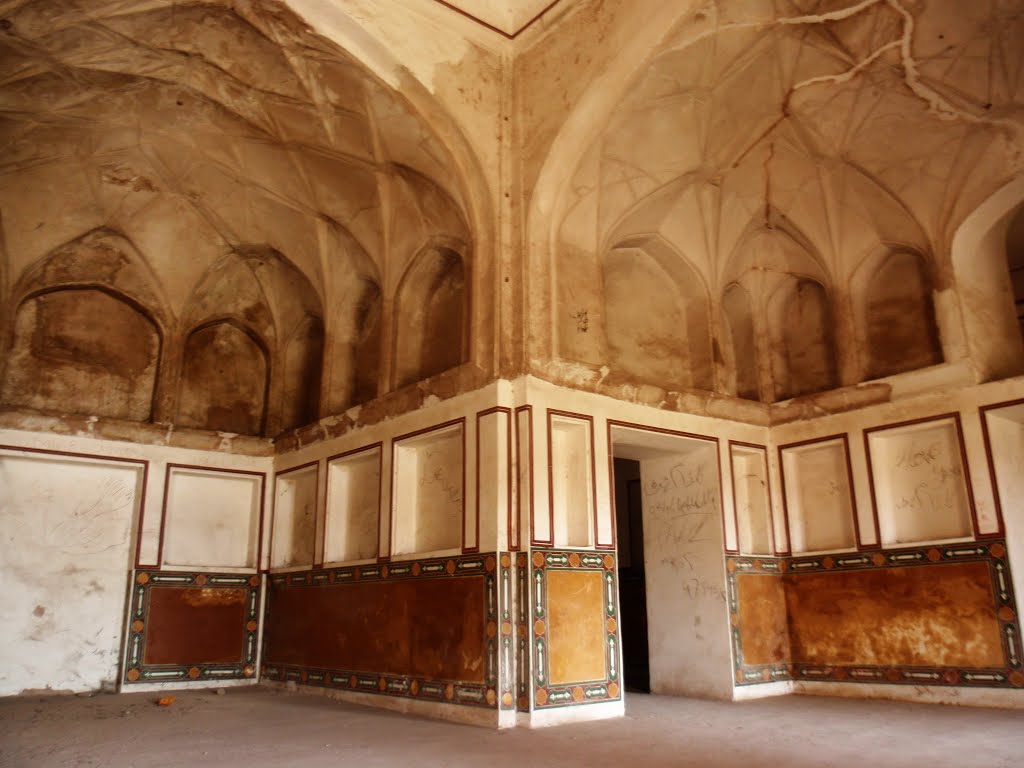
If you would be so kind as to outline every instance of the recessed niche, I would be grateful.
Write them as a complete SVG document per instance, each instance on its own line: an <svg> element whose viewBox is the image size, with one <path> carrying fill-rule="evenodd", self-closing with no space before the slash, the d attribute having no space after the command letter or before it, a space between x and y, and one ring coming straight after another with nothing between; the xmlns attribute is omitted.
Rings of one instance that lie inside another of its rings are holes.
<svg viewBox="0 0 1024 768"><path fill-rule="evenodd" d="M461 421L396 441L393 445L393 554L397 555L457 550L461 550L464 506L464 425Z"/></svg>
<svg viewBox="0 0 1024 768"><path fill-rule="evenodd" d="M534 501L534 492L532 471L533 453L532 406L523 406L516 410L516 483L517 513L513 519L512 537L515 549L522 545L522 530L530 536L531 517Z"/></svg>
<svg viewBox="0 0 1024 768"><path fill-rule="evenodd" d="M381 447L377 445L332 459L328 463L327 503L325 529L324 562L336 563L377 558L380 503Z"/></svg>
<svg viewBox="0 0 1024 768"><path fill-rule="evenodd" d="M730 455L733 477L734 500L736 515L738 549L742 554L761 555L770 555L774 553L774 537L768 483L767 452L761 447L730 444Z"/></svg>
<svg viewBox="0 0 1024 768"><path fill-rule="evenodd" d="M592 422L588 419L549 412L549 440L550 444L549 481L553 545L557 547L591 547L594 543L594 499Z"/></svg>
<svg viewBox="0 0 1024 768"><path fill-rule="evenodd" d="M1024 501L1024 400L982 409L982 424L990 461L990 473L994 488L997 516L996 529L1002 531L1004 519L1009 515L1019 515Z"/></svg>
<svg viewBox="0 0 1024 768"><path fill-rule="evenodd" d="M259 543L258 538L262 501L264 474L258 473L206 470L169 465L166 490L163 553L163 566L256 569Z"/></svg>
<svg viewBox="0 0 1024 768"><path fill-rule="evenodd" d="M865 434L874 501L882 543L887 545L971 537L973 533L971 501L962 456L959 423L953 416L919 423L867 430Z"/></svg>
<svg viewBox="0 0 1024 768"><path fill-rule="evenodd" d="M854 509L849 470L848 448L845 436L813 442L780 447L784 496L788 521L789 537L792 553L798 553L851 549L857 546Z"/></svg>
<svg viewBox="0 0 1024 768"><path fill-rule="evenodd" d="M318 472L318 464L312 464L278 474L276 478L275 501L270 564L271 568L313 566L315 557Z"/></svg>

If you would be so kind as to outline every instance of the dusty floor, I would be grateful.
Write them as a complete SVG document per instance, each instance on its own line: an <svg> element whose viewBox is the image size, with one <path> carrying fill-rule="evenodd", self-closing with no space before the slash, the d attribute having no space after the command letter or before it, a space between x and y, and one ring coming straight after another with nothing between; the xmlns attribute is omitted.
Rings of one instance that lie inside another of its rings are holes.
<svg viewBox="0 0 1024 768"><path fill-rule="evenodd" d="M212 692L180 693L171 708L158 707L152 694L12 698L0 701L0 766L57 766L132 768L203 766L259 768L285 766L494 766L631 766L642 762L645 768L666 766L799 768L866 765L876 768L903 766L1009 768L1024 763L1024 712L797 697L733 704L637 695L630 696L625 719L531 731L523 729L502 732L425 720L346 704L319 697L256 689L234 689L219 697Z"/></svg>

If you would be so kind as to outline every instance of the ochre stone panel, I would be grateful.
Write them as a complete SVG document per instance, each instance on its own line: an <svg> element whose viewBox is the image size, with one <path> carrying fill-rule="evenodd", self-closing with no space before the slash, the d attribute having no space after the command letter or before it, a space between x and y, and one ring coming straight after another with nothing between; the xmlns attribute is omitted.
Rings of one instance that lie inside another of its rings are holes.
<svg viewBox="0 0 1024 768"><path fill-rule="evenodd" d="M550 683L554 685L606 679L607 675L605 653L606 638L604 605L603 576L601 572L589 572L549 570L547 574L548 604L548 636L550 667Z"/></svg>
<svg viewBox="0 0 1024 768"><path fill-rule="evenodd" d="M908 666L994 668L1005 666L989 566L984 561L845 572L787 574L785 579L793 662L832 665Z"/></svg>
<svg viewBox="0 0 1024 768"><path fill-rule="evenodd" d="M790 647L786 609L786 594L783 581L777 574L741 574L736 576L736 582L739 602L742 607L742 621L740 628L743 657L743 663L751 665L777 664L788 661L790 657Z"/></svg>
<svg viewBox="0 0 1024 768"><path fill-rule="evenodd" d="M187 665L239 662L243 659L247 589L164 587L153 587L150 592L143 658L144 665Z"/></svg>
<svg viewBox="0 0 1024 768"><path fill-rule="evenodd" d="M266 639L266 662L304 667L415 676L438 680L485 682L486 584L484 576L475 576L401 581L354 582L313 587L276 585L271 590Z"/></svg>

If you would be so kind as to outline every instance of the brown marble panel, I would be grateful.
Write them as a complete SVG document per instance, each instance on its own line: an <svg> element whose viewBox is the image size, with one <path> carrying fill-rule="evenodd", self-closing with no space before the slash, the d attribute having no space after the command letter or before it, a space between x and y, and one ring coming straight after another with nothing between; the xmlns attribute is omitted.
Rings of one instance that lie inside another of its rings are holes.
<svg viewBox="0 0 1024 768"><path fill-rule="evenodd" d="M600 680L607 678L605 651L606 636L603 585L603 571L569 571L547 570L547 608L548 614L547 637L550 665L550 683L554 685Z"/></svg>
<svg viewBox="0 0 1024 768"><path fill-rule="evenodd" d="M149 603L143 660L145 665L192 665L208 663L238 663L243 661L247 590L243 588L193 588L154 586L149 590Z"/></svg>
<svg viewBox="0 0 1024 768"><path fill-rule="evenodd" d="M740 636L744 664L753 665L775 664L789 661L790 652L787 620L786 595L783 580L778 574L738 574L736 580L740 612Z"/></svg>
<svg viewBox="0 0 1024 768"><path fill-rule="evenodd" d="M989 568L983 561L846 572L788 574L785 578L793 662L832 665L989 667L996 668L1005 666Z"/></svg>
<svg viewBox="0 0 1024 768"><path fill-rule="evenodd" d="M432 679L483 682L485 675L486 643L486 581L482 575L439 579L413 579L405 581L356 582L312 587L271 586L270 609L266 622L266 661L270 663L374 673L416 676Z"/></svg>

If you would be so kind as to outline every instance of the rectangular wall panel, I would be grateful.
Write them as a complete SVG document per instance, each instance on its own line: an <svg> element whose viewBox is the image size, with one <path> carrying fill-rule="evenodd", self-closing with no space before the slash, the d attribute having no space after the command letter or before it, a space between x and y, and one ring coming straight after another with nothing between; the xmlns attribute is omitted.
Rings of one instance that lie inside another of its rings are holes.
<svg viewBox="0 0 1024 768"><path fill-rule="evenodd" d="M619 700L621 696L620 679L621 652L619 632L615 557L610 553L545 550L534 550L531 557L532 622L530 671L534 705L536 709Z"/></svg>
<svg viewBox="0 0 1024 768"><path fill-rule="evenodd" d="M475 548L479 548L481 539L490 546L497 544L498 549L507 549L514 536L514 513L512 507L512 485L511 468L512 436L511 413L508 408L497 408L477 414L476 429L476 518L467 520L466 540L475 542Z"/></svg>
<svg viewBox="0 0 1024 768"><path fill-rule="evenodd" d="M318 494L319 464L313 463L282 472L276 474L275 485L272 535L270 547L270 567L310 567L314 565L317 543Z"/></svg>
<svg viewBox="0 0 1024 768"><path fill-rule="evenodd" d="M1024 688L1024 660L1005 541L991 541L984 544L869 551L847 555L781 558L730 557L727 561L737 683L744 684L791 680L918 685Z"/></svg>
<svg viewBox="0 0 1024 768"><path fill-rule="evenodd" d="M375 559L377 555L380 525L382 447L380 443L328 459L327 493L324 544L324 561L330 563Z"/></svg>
<svg viewBox="0 0 1024 768"><path fill-rule="evenodd" d="M393 443L392 555L423 554L461 550L464 544L465 488L465 421L462 419L395 439Z"/></svg>
<svg viewBox="0 0 1024 768"><path fill-rule="evenodd" d="M975 534L974 507L964 457L963 441L958 416L949 416L923 421L877 428L865 431L865 441L875 518L883 546L965 538L970 538Z"/></svg>
<svg viewBox="0 0 1024 768"><path fill-rule="evenodd" d="M596 526L595 515L596 495L593 423L589 417L548 410L549 490L549 516L552 528L552 541L556 547L594 547Z"/></svg>
<svg viewBox="0 0 1024 768"><path fill-rule="evenodd" d="M550 543L550 530L547 517L542 520L535 520L535 506L533 472L534 452L533 443L532 406L523 406L516 409L516 484L517 518L511 534L510 549L521 549L524 537L523 530L528 542L535 543L542 541Z"/></svg>
<svg viewBox="0 0 1024 768"><path fill-rule="evenodd" d="M262 526L264 473L235 470L217 470L170 464L167 469L162 556L163 567L256 569L258 565Z"/></svg>
<svg viewBox="0 0 1024 768"><path fill-rule="evenodd" d="M335 688L489 707L497 706L498 664L498 585L496 556L492 554L272 575L267 612L263 671L270 680L289 680Z"/></svg>
<svg viewBox="0 0 1024 768"><path fill-rule="evenodd" d="M859 544L847 440L844 435L794 444L779 447L785 514L790 548L793 553L854 549Z"/></svg>
<svg viewBox="0 0 1024 768"><path fill-rule="evenodd" d="M184 683L197 681L209 686L210 681L255 679L257 661L261 576L245 574L142 570L134 573L131 596L128 639L126 643L123 680L125 684Z"/></svg>

